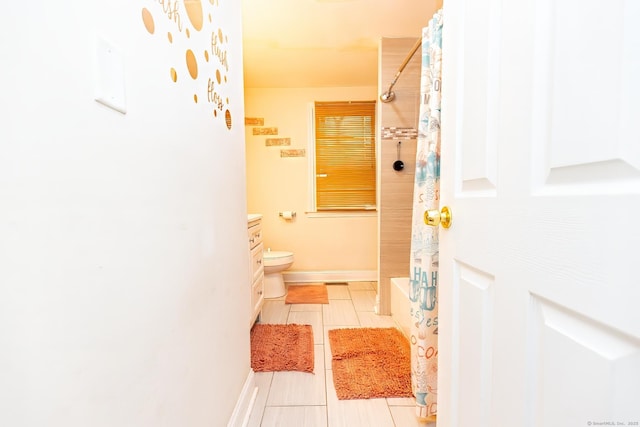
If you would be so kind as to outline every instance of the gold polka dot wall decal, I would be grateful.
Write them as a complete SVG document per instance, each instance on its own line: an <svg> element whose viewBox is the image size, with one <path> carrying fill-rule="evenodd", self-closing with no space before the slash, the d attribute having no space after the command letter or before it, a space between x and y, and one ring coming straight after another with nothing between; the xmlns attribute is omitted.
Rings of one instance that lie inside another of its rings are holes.
<svg viewBox="0 0 640 427"><path fill-rule="evenodd" d="M214 117L217 117L217 110L214 109L213 111Z"/></svg>
<svg viewBox="0 0 640 427"><path fill-rule="evenodd" d="M207 50L204 51L205 60L208 62L209 60L209 54Z"/></svg>
<svg viewBox="0 0 640 427"><path fill-rule="evenodd" d="M216 72L216 79L219 85L221 82L221 74L219 69L217 69Z"/></svg>
<svg viewBox="0 0 640 427"><path fill-rule="evenodd" d="M197 94L194 94L194 102L197 103L198 103L198 98Z"/></svg>
<svg viewBox="0 0 640 427"><path fill-rule="evenodd" d="M203 23L203 12L202 7L201 0L184 0L184 5L189 19L196 30L199 31L202 29Z"/></svg>
<svg viewBox="0 0 640 427"><path fill-rule="evenodd" d="M223 35L222 30L223 29L219 28L218 33L218 37L221 43L222 41L223 43Z"/></svg>
<svg viewBox="0 0 640 427"><path fill-rule="evenodd" d="M142 17L144 25L147 30L150 34L153 34L155 30L155 26L154 22L153 17L148 9L144 8L142 10Z"/></svg>
<svg viewBox="0 0 640 427"><path fill-rule="evenodd" d="M171 68L170 73L172 81L175 82L177 81L177 73L175 69L173 68Z"/></svg>
<svg viewBox="0 0 640 427"><path fill-rule="evenodd" d="M168 32L167 35L169 42L170 43L174 42L173 41L173 38L171 32Z"/></svg>
<svg viewBox="0 0 640 427"><path fill-rule="evenodd" d="M191 76L194 80L197 78L198 74L198 67L196 59L194 54L192 50L187 50L186 55L186 62L188 70Z"/></svg>
<svg viewBox="0 0 640 427"><path fill-rule="evenodd" d="M229 110L226 110L225 113L225 119L227 127L230 131L232 125L231 116L231 114Z"/></svg>
<svg viewBox="0 0 640 427"><path fill-rule="evenodd" d="M185 30L185 33L187 38L190 38L190 32L188 28Z"/></svg>
<svg viewBox="0 0 640 427"><path fill-rule="evenodd" d="M208 19L210 23L212 22L212 18L211 14L208 14Z"/></svg>

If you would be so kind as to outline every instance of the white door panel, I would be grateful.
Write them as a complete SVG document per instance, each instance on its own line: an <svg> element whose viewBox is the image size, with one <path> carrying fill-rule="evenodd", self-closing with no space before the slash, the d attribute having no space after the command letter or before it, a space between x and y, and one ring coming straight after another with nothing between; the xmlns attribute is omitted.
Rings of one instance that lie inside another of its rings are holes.
<svg viewBox="0 0 640 427"><path fill-rule="evenodd" d="M475 355L460 366L459 376L465 380L453 394L459 399L457 406L469 408L460 414L459 425L490 426L488 409L491 402L491 392L493 357L493 348L491 344L493 339L494 300L493 291L494 277L486 272L480 271L463 263L454 263L454 280L452 284L454 299L455 319L460 319L460 313L464 312L466 317L475 320L452 324L459 338L453 350L453 359L458 360L465 355Z"/></svg>
<svg viewBox="0 0 640 427"><path fill-rule="evenodd" d="M629 17L640 17L640 3L633 1L609 1L604 9L602 2L564 1L546 0L537 3L533 52L533 144L536 173L535 185L561 186L564 191L571 191L565 186L585 183L597 186L600 192L620 192L617 183L626 191L638 186L636 180L640 177L640 128L637 124L640 113L640 87L637 83L637 77L640 73L640 44L636 22ZM551 188L543 191L557 194L559 188Z"/></svg>
<svg viewBox="0 0 640 427"><path fill-rule="evenodd" d="M460 92L460 113L465 119L461 123L459 143L463 146L459 160L460 166L458 170L460 175L456 177L458 190L470 196L479 195L495 195L497 175L497 149L495 136L498 124L497 110L499 97L499 75L497 67L499 63L499 14L493 11L499 10L499 0L491 0L489 8L485 2L468 2L464 20L464 31L459 36L464 39L465 45L469 46L468 54L461 58L457 71L461 78L461 86L466 89Z"/></svg>
<svg viewBox="0 0 640 427"><path fill-rule="evenodd" d="M640 346L638 341L579 313L573 312L562 306L533 295L531 303L531 344L528 370L531 374L528 397L532 403L529 416L540 426L571 425L581 421L575 414L582 414L586 421L617 421L626 423L637 419L637 405L638 391L637 376L630 375L640 364ZM624 389L628 393L619 395Z"/></svg>
<svg viewBox="0 0 640 427"><path fill-rule="evenodd" d="M441 206L449 205L454 215L451 228L440 232L438 425L442 427L491 426L579 426L599 422L640 422L640 326L638 260L640 237L640 87L640 2L629 1L525 0L478 2L471 0L446 0L444 6L441 189Z"/></svg>

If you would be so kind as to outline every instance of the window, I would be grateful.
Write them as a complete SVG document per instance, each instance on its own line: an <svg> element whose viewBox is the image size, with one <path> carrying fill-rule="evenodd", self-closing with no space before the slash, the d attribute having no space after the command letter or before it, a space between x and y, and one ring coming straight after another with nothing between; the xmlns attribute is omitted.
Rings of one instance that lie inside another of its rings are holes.
<svg viewBox="0 0 640 427"><path fill-rule="evenodd" d="M375 116L375 101L348 101L344 102L314 102L315 180L315 206L317 211L346 210L375 210L376 202Z"/></svg>

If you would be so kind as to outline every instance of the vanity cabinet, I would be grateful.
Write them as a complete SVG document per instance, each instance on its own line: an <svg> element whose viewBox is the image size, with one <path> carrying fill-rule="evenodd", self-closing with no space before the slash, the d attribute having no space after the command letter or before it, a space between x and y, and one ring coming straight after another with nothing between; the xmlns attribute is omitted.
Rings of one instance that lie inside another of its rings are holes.
<svg viewBox="0 0 640 427"><path fill-rule="evenodd" d="M248 215L248 236L251 264L251 312L250 325L252 326L260 315L264 300L264 277L262 232L261 215Z"/></svg>

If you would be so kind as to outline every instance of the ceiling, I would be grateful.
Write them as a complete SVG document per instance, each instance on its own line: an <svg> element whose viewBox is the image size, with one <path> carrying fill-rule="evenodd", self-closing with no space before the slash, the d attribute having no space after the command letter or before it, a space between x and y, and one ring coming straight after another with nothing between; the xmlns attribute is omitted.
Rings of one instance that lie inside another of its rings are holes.
<svg viewBox="0 0 640 427"><path fill-rule="evenodd" d="M377 86L377 61L379 40L383 37L410 37L417 38L443 0L242 0L244 68L245 86L254 88L275 87L326 87Z"/></svg>

